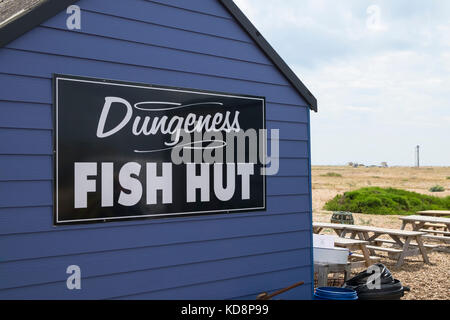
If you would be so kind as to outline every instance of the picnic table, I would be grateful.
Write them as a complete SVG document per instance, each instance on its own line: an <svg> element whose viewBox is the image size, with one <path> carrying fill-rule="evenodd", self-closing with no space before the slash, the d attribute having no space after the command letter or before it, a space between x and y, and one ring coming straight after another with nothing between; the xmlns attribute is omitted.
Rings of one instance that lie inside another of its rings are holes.
<svg viewBox="0 0 450 320"><path fill-rule="evenodd" d="M397 260L397 267L403 265L404 259L406 257L420 253L424 262L428 264L429 262L427 252L422 240L422 235L426 234L425 232L411 231L366 226L350 225L327 223L313 222L313 229L315 233L319 233L324 229L328 228L334 230L340 237L344 237L348 234L350 234L350 238L355 239L357 235L360 239L371 243L371 245L366 246L371 255L375 255L375 251L381 251L388 252L390 257ZM397 246L399 248L389 247L382 247L383 243L389 243ZM389 236L392 240L383 239L382 236ZM418 247L418 250L412 250L411 247Z"/></svg>
<svg viewBox="0 0 450 320"><path fill-rule="evenodd" d="M450 216L450 211L436 210L428 210L426 211L420 211L416 213L419 215L426 216L443 217Z"/></svg>
<svg viewBox="0 0 450 320"><path fill-rule="evenodd" d="M413 230L417 231L423 229L426 225L428 223L445 225L448 230L450 230L450 218L428 216L412 215L414 216L410 216L400 217L402 221L402 225L401 229L404 230L406 226L406 225L411 224L413 229Z"/></svg>
<svg viewBox="0 0 450 320"><path fill-rule="evenodd" d="M407 225L411 223L413 231L420 231L428 233L422 237L429 239L435 240L442 241L446 243L450 243L450 218L437 217L429 216L424 216L414 215L410 216L401 217L402 223L402 230L404 230ZM444 228L444 230L430 230L426 229L431 225L442 225ZM445 227L447 230L446 232Z"/></svg>

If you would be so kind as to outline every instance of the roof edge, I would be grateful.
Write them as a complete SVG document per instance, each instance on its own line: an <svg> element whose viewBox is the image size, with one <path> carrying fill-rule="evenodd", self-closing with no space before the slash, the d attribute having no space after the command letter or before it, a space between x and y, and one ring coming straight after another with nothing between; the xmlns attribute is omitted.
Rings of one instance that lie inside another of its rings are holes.
<svg viewBox="0 0 450 320"><path fill-rule="evenodd" d="M222 4L240 24L244 29L263 51L285 76L296 89L309 105L310 108L316 112L318 111L317 100L314 96L298 77L261 34L252 23L232 0L219 0Z"/></svg>
<svg viewBox="0 0 450 320"><path fill-rule="evenodd" d="M0 48L6 45L54 16L60 12L63 11L69 6L79 1L80 0L47 0L30 9L7 24L0 29Z"/></svg>

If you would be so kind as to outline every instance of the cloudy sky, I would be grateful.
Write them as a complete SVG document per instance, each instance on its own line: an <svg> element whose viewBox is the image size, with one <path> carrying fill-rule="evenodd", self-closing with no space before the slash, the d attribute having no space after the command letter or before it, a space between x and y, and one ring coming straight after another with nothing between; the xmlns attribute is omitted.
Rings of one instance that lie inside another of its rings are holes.
<svg viewBox="0 0 450 320"><path fill-rule="evenodd" d="M423 165L450 165L450 0L348 0L342 1L320 0L234 0L319 100L319 114L312 113L312 164L344 164L350 161L368 164L378 164L384 160L393 165L412 165L414 161L414 151L416 144L422 147L421 157Z"/></svg>

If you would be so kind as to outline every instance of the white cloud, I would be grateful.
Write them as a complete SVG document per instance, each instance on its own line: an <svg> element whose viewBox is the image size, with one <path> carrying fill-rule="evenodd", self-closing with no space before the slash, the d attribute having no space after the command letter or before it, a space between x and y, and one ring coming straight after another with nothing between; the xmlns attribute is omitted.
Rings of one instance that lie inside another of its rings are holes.
<svg viewBox="0 0 450 320"><path fill-rule="evenodd" d="M377 7L369 8L373 1L351 0L337 4L331 0L287 1L269 0L235 0L319 100L319 113L312 116L313 142L313 162L318 163L344 163L360 156L360 161L367 162L388 161L399 164L411 164L411 147L421 143L428 153L427 157L429 164L450 165L450 1L377 0Z"/></svg>

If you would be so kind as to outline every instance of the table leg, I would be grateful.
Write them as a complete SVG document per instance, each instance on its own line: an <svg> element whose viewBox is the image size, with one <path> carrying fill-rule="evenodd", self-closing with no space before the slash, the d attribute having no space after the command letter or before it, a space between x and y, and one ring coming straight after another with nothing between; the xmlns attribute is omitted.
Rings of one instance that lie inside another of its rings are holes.
<svg viewBox="0 0 450 320"><path fill-rule="evenodd" d="M399 237L394 235L390 235L390 236L397 244L401 249L404 245L404 244Z"/></svg>
<svg viewBox="0 0 450 320"><path fill-rule="evenodd" d="M416 241L417 243L423 258L423 261L428 264L430 264L426 250L426 248L424 247L422 239L420 235L419 235L417 236L416 237Z"/></svg>
<svg viewBox="0 0 450 320"><path fill-rule="evenodd" d="M373 236L369 236L369 233L367 232L360 232L360 234L359 236L361 240L367 241L370 243L374 242L380 235L376 233L375 232ZM375 250L371 249L368 249L370 254L370 255L375 256L376 254Z"/></svg>
<svg viewBox="0 0 450 320"><path fill-rule="evenodd" d="M409 248L409 245L411 241L411 237L407 237L407 238L403 246L403 249L399 257L398 261L396 265L398 267L402 266L404 259Z"/></svg>
<svg viewBox="0 0 450 320"><path fill-rule="evenodd" d="M403 220L402 223L401 230L404 230L406 226L408 223L408 222Z"/></svg>
<svg viewBox="0 0 450 320"><path fill-rule="evenodd" d="M370 253L366 246L366 244L362 243L361 245L360 243L360 248L363 254L365 262L366 262L366 267L368 267L370 266L372 262L370 258Z"/></svg>
<svg viewBox="0 0 450 320"><path fill-rule="evenodd" d="M344 281L346 281L350 279L351 275L351 265L349 264L347 264L346 268L345 266L344 275Z"/></svg>
<svg viewBox="0 0 450 320"><path fill-rule="evenodd" d="M326 265L320 265L322 266L318 266L317 275L318 273L318 287L325 287L328 285L328 281L329 267Z"/></svg>
<svg viewBox="0 0 450 320"><path fill-rule="evenodd" d="M419 222L417 223L413 223L413 231L418 231L423 228L425 227L425 223L423 222Z"/></svg>

